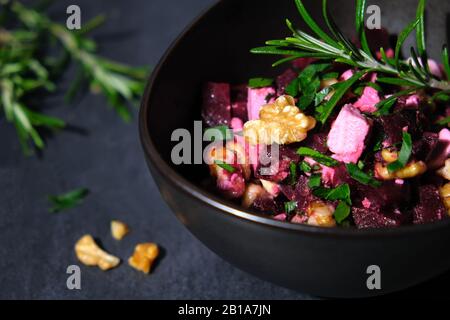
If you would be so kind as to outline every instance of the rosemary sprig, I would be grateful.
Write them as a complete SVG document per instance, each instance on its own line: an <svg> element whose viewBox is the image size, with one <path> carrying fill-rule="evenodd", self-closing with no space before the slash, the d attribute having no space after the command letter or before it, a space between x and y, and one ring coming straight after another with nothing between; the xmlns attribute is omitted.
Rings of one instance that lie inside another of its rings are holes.
<svg viewBox="0 0 450 320"><path fill-rule="evenodd" d="M367 0L356 0L356 28L362 48L357 48L339 29L328 10L327 0L322 0L323 16L331 35L322 30L309 14L301 0L295 0L297 8L302 18L316 35L316 37L294 28L289 20L285 20L293 35L281 40L271 40L266 42L266 46L252 49L251 52L257 54L271 54L288 56L274 63L275 65L303 57L312 57L324 60L330 60L350 65L366 72L376 72L385 74L387 78L402 80L402 85L406 84L417 89L424 88L429 88L441 91L446 91L450 89L450 82L437 79L430 73L426 58L424 27L424 16L425 0L419 0L416 19L403 30L399 35L395 50L395 60L387 59L384 48L380 48L382 58L378 60L374 58L368 45L364 29L364 12ZM401 49L407 37L414 29L416 32L418 56L415 49L411 50L414 61L403 61L399 59ZM447 79L450 79L450 70L447 50L444 46L443 55L443 62L446 67Z"/></svg>
<svg viewBox="0 0 450 320"><path fill-rule="evenodd" d="M25 153L31 154L31 145L41 150L45 145L38 128L54 130L63 129L66 125L63 120L48 116L31 108L29 101L31 95L38 91L49 93L53 92L56 87L55 81L65 70L70 61L74 61L78 66L75 79L66 94L67 101L72 99L82 86L82 82L87 82L94 93L102 93L107 99L110 104L124 121L128 121L132 118L127 102L137 102L143 91L145 80L149 72L148 67L130 67L102 57L96 53L97 47L95 42L91 38L87 37L87 33L99 26L105 20L104 16L99 16L84 24L83 28L78 31L69 31L65 26L52 21L43 13L27 7L15 0L5 1L3 13L9 15L15 29L7 29L3 22L0 22L0 110L3 110L6 120L15 125L19 139ZM50 55L45 52L55 52L54 43L58 44L56 54Z"/></svg>

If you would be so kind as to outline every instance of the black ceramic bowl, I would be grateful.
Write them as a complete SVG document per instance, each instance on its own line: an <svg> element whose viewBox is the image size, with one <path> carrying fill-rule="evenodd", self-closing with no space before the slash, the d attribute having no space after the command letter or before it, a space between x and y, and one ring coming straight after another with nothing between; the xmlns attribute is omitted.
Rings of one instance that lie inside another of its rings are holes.
<svg viewBox="0 0 450 320"><path fill-rule="evenodd" d="M192 129L194 120L200 120L200 100L202 84L208 81L244 82L251 77L275 74L280 72L271 68L272 58L251 55L248 49L263 44L264 40L280 37L287 34L283 19L289 17L302 27L292 0L274 1L229 0L220 2L204 13L172 45L154 71L143 100L140 115L140 134L148 165L164 198L182 223L209 248L234 265L250 273L283 286L325 297L360 297L384 294L412 286L435 276L450 268L450 221L420 226L408 226L397 229L363 230L334 228L328 229L279 222L245 210L215 194L211 188L201 186L208 175L208 169L201 165L172 165L171 152L175 143L171 141L171 133L178 128ZM408 1L378 1L382 11L382 24L396 33L414 17L416 0ZM435 0L428 3L429 38L431 50L436 52L445 41L445 12L449 12L450 3ZM353 32L354 1L332 1L332 11L340 25L348 32ZM377 265L381 270L381 290L369 290L367 286L367 267ZM320 1L307 1L306 5L315 17L319 17Z"/></svg>

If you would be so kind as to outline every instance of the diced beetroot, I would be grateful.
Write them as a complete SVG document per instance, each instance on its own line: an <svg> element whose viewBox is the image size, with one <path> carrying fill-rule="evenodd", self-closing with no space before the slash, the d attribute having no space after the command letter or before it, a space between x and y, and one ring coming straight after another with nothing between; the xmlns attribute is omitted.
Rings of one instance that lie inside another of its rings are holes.
<svg viewBox="0 0 450 320"><path fill-rule="evenodd" d="M350 176L344 164L334 167L327 167L323 166L322 169L322 179L325 184L329 186L335 187L344 183L347 183L351 185L351 184L355 182Z"/></svg>
<svg viewBox="0 0 450 320"><path fill-rule="evenodd" d="M265 87L263 88L248 88L247 107L248 116L248 120L254 120L259 119L259 112L262 106L274 101L275 93L274 88L270 87ZM271 97L268 102L267 98Z"/></svg>
<svg viewBox="0 0 450 320"><path fill-rule="evenodd" d="M308 186L308 181L309 181L308 177L302 175L299 178L295 186L287 185L280 185L281 190L284 195L291 201L297 201L297 212L306 212L309 205L312 201L318 200L318 198L313 195L311 190Z"/></svg>
<svg viewBox="0 0 450 320"><path fill-rule="evenodd" d="M220 168L218 171L217 182L217 188L222 192L229 198L240 198L244 193L246 185L245 184L245 180L242 173L239 170L233 173L226 170Z"/></svg>
<svg viewBox="0 0 450 320"><path fill-rule="evenodd" d="M236 117L239 118L244 122L248 121L247 106L247 96L248 92L247 87L246 85L237 85L231 87L231 101L232 113L232 117Z"/></svg>
<svg viewBox="0 0 450 320"><path fill-rule="evenodd" d="M352 216L355 223L358 229L371 228L395 227L399 227L402 223L402 216L394 214L385 214L378 210L362 207L352 207Z"/></svg>
<svg viewBox="0 0 450 320"><path fill-rule="evenodd" d="M395 113L378 117L376 119L381 125L381 126L386 138L385 141L385 147L394 145L402 142L402 135L404 127L412 127L410 120L401 113Z"/></svg>
<svg viewBox="0 0 450 320"><path fill-rule="evenodd" d="M272 146L267 146L266 151L266 156L264 160L265 162L267 159L267 164L258 164L257 168L255 171L255 177L257 178L275 182L281 182L289 176L290 172L290 162L297 162L300 160L300 156L293 150L285 146L279 146L279 150L278 155L272 151Z"/></svg>
<svg viewBox="0 0 450 320"><path fill-rule="evenodd" d="M355 206L358 207L367 207L367 204L370 204L368 209L386 211L391 211L398 208L401 208L408 204L411 198L411 188L409 183L398 184L393 181L387 181L377 188L365 185L355 182L351 183L352 198Z"/></svg>
<svg viewBox="0 0 450 320"><path fill-rule="evenodd" d="M303 145L307 147L311 148L322 153L326 153L328 151L327 142L327 134L325 133L315 133L313 134L308 134L307 139L302 142Z"/></svg>
<svg viewBox="0 0 450 320"><path fill-rule="evenodd" d="M380 102L380 98L378 94L378 91L373 88L369 86L368 86L364 88L364 89L361 97L354 103L354 107L358 108L361 112L366 112L371 113L377 111L376 104Z"/></svg>
<svg viewBox="0 0 450 320"><path fill-rule="evenodd" d="M291 69L287 69L285 72L278 76L276 80L277 90L277 95L280 96L286 94L285 90L288 85L298 76L296 72L295 72Z"/></svg>
<svg viewBox="0 0 450 320"><path fill-rule="evenodd" d="M292 63L293 67L298 69L302 70L315 61L317 60L314 58L299 58L292 61Z"/></svg>
<svg viewBox="0 0 450 320"><path fill-rule="evenodd" d="M424 132L422 136L419 140L414 141L412 153L415 160L420 160L428 162L435 149L438 144L439 140L437 133L428 132Z"/></svg>
<svg viewBox="0 0 450 320"><path fill-rule="evenodd" d="M328 139L327 141L328 147L334 154L335 159L348 163L352 162L356 163L364 150L366 137L368 136L371 125L367 119L362 115L358 109L347 103L341 110L338 116L334 122L328 135Z"/></svg>
<svg viewBox="0 0 450 320"><path fill-rule="evenodd" d="M442 220L448 217L447 212L444 206L440 197L438 188L433 185L424 185L419 187L419 204L414 208L413 217L413 224L420 224Z"/></svg>
<svg viewBox="0 0 450 320"><path fill-rule="evenodd" d="M438 137L438 141L433 152L430 158L428 165L431 169L435 169L443 166L445 161L450 155L450 130L444 127L439 133Z"/></svg>
<svg viewBox="0 0 450 320"><path fill-rule="evenodd" d="M253 208L259 211L265 212L272 215L276 212L279 212L281 209L281 207L274 198L270 197L267 193L266 195L256 198L252 205Z"/></svg>
<svg viewBox="0 0 450 320"><path fill-rule="evenodd" d="M203 90L203 95L202 116L206 124L211 127L219 125L229 125L231 118L230 88L230 85L227 83L218 83L208 82L205 86Z"/></svg>

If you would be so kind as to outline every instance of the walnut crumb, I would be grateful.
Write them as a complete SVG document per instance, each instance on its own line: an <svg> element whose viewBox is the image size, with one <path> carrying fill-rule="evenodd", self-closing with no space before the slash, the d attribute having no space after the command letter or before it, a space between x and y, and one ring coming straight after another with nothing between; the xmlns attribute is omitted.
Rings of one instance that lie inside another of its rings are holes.
<svg viewBox="0 0 450 320"><path fill-rule="evenodd" d="M91 235L85 235L79 239L75 245L75 251L76 255L80 262L88 266L98 266L100 269L105 271L114 268L118 266L120 262L120 259L114 256L109 254L100 248L95 241Z"/></svg>
<svg viewBox="0 0 450 320"><path fill-rule="evenodd" d="M113 220L112 222L111 220L111 233L114 239L118 240L122 240L129 232L129 228L128 225L122 222L117 220Z"/></svg>
<svg viewBox="0 0 450 320"><path fill-rule="evenodd" d="M147 274L150 272L152 265L158 256L159 254L159 249L156 243L143 243L136 245L135 250L133 254L128 261L129 265L137 270L141 271Z"/></svg>

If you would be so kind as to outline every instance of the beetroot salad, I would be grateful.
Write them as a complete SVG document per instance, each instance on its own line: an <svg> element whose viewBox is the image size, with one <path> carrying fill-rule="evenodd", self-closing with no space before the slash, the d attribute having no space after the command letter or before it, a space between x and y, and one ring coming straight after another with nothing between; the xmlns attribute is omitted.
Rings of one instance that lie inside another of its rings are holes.
<svg viewBox="0 0 450 320"><path fill-rule="evenodd" d="M214 161L209 165L211 174L223 196L241 203L244 207L259 211L278 220L326 227L354 225L359 228L396 227L406 224L421 224L449 218L450 185L446 183L450 176L450 132L447 128L449 109L445 101L434 100L424 91L415 91L397 96L397 87L377 81L377 73L360 73L356 68L347 70L343 64L325 63L312 59L300 58L275 79L263 78L250 79L249 84L207 83L204 88L202 117L208 127L226 132L222 141L216 141L208 156ZM314 115L316 109L335 95L337 88L349 79L355 79L349 89L340 99L327 122L321 124ZM438 78L443 76L438 64L430 59L429 65ZM265 159L269 166L264 166L261 159Z"/></svg>

